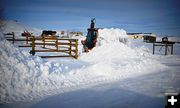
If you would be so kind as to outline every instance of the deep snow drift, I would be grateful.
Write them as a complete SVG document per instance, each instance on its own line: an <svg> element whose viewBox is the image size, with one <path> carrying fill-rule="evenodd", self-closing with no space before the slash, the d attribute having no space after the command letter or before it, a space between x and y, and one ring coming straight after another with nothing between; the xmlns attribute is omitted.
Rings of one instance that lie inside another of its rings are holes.
<svg viewBox="0 0 180 108"><path fill-rule="evenodd" d="M64 65L64 63L48 62L36 56L32 56L26 51L20 50L19 48L15 47L9 42L4 39L2 34L0 34L0 71L0 82L1 86L0 91L0 102L6 102L27 101L36 98L44 96L51 95L77 89L77 88L88 87L99 84L128 78L159 71L167 68L159 62L153 59L151 55L141 49L134 48L130 48L125 29L103 29L99 31L99 34L97 46L93 50L88 53L80 53L79 60L73 60L74 64L71 63ZM76 64L85 64L79 66ZM72 69L77 66L79 68ZM80 52L82 51L79 49Z"/></svg>

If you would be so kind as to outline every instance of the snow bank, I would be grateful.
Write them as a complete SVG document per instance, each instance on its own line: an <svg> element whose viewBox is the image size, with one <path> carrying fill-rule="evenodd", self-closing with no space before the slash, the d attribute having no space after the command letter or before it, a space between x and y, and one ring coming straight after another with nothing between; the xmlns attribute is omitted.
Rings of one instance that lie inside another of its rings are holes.
<svg viewBox="0 0 180 108"><path fill-rule="evenodd" d="M29 32L34 34L35 35L40 35L41 34L41 30L36 28L34 28L24 25L19 22L11 20L0 20L0 32L7 33L15 32L16 36L21 36L21 32L22 33L26 30L30 31Z"/></svg>
<svg viewBox="0 0 180 108"><path fill-rule="evenodd" d="M115 29L113 28L109 29L105 28L106 29L99 29L98 32L99 36L98 34L98 41L97 45L102 45L107 44L111 43L110 44L115 42L119 42L117 41L124 43L125 44L129 44L127 41L128 36L127 35L125 30L116 28Z"/></svg>
<svg viewBox="0 0 180 108"><path fill-rule="evenodd" d="M138 76L144 74L146 74L163 70L166 67L163 65L154 59L153 60L152 54L149 54L146 52L141 48L133 48L128 45L129 43L127 36L125 31L121 29L116 29L110 28L112 29L102 29L98 31L99 33L98 40L98 46L94 48L88 53L82 54L79 59L86 62L91 63L91 66L80 71L84 72L88 72L100 77L104 77L109 79L118 78L116 79L121 79Z"/></svg>
<svg viewBox="0 0 180 108"><path fill-rule="evenodd" d="M117 29L112 28L110 29L102 29L98 30L98 38L97 47L94 48L90 53L82 55L81 59L82 58L83 59L90 58L86 60L90 60L93 61L93 60L97 61L97 60L101 61L107 59L123 59L128 58L126 59L133 58L138 58L143 57L146 53L139 49L134 49L131 47L130 46L130 41L128 41L128 37L125 30L116 28Z"/></svg>
<svg viewBox="0 0 180 108"><path fill-rule="evenodd" d="M63 64L56 63L52 63L43 61L42 59L38 57L34 57L28 54L28 52L21 52L18 48L14 47L11 43L7 41L3 38L2 34L0 34L0 47L1 45L0 52L0 98L0 102L6 102L19 101L28 98L30 99L36 96L33 95L40 95L44 91L48 91L55 88L59 84L63 81L59 81L63 79L61 74L65 68L66 67L61 65Z"/></svg>

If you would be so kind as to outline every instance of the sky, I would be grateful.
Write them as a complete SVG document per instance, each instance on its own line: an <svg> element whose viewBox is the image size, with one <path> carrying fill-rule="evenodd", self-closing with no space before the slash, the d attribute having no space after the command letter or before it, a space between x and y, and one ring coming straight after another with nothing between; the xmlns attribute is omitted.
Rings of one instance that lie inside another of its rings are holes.
<svg viewBox="0 0 180 108"><path fill-rule="evenodd" d="M95 27L100 28L121 28L129 32L149 32L154 33L160 35L169 35L180 36L180 1L178 0L0 0L0 17L10 20L14 20L28 25L34 27L47 30L60 30L65 29L63 30L78 31L87 31L87 28L89 28L91 18L95 18L96 22Z"/></svg>

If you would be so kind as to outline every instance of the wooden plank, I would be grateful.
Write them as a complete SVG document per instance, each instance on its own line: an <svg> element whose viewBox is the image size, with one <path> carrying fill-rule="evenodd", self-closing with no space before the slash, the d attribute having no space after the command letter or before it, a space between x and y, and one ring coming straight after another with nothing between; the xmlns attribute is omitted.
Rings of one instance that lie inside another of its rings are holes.
<svg viewBox="0 0 180 108"><path fill-rule="evenodd" d="M68 52L69 50L61 50L52 49L48 50L33 50L36 52ZM75 52L75 50L71 50L71 51Z"/></svg>
<svg viewBox="0 0 180 108"><path fill-rule="evenodd" d="M57 45L54 43L45 43L45 45ZM34 43L36 45L44 45L44 43ZM32 44L33 43L30 44L31 46Z"/></svg>
<svg viewBox="0 0 180 108"><path fill-rule="evenodd" d="M3 35L13 35L13 33L6 33Z"/></svg>
<svg viewBox="0 0 180 108"><path fill-rule="evenodd" d="M153 42L153 55L155 51L155 44Z"/></svg>
<svg viewBox="0 0 180 108"><path fill-rule="evenodd" d="M39 56L42 58L52 58L65 57L73 57L75 56L67 55L61 55L57 56Z"/></svg>
<svg viewBox="0 0 180 108"><path fill-rule="evenodd" d="M78 40L76 40L75 44L76 42L75 49L75 57L73 58L78 59Z"/></svg>
<svg viewBox="0 0 180 108"><path fill-rule="evenodd" d="M154 44L154 46L172 46L174 44Z"/></svg>
<svg viewBox="0 0 180 108"><path fill-rule="evenodd" d="M68 45L75 46L77 44L64 43L59 43L58 41L58 45ZM56 43L45 43L45 45L56 45ZM35 43L35 45L44 45L44 43Z"/></svg>
<svg viewBox="0 0 180 108"><path fill-rule="evenodd" d="M68 40L66 41L70 40L76 42L74 41L79 40L77 39L65 38L57 38L58 40L62 40L63 41ZM42 40L43 38L39 36L36 36L35 39L38 40Z"/></svg>
<svg viewBox="0 0 180 108"><path fill-rule="evenodd" d="M14 41L26 41L26 39L14 39ZM6 39L9 41L13 41L13 39ZM32 40L27 40L30 41Z"/></svg>
<svg viewBox="0 0 180 108"><path fill-rule="evenodd" d="M58 45L68 45L75 46L77 44L70 43L66 43L58 42Z"/></svg>
<svg viewBox="0 0 180 108"><path fill-rule="evenodd" d="M58 38L58 40L68 40L75 41L79 39L75 39L65 38Z"/></svg>
<svg viewBox="0 0 180 108"><path fill-rule="evenodd" d="M33 47L30 45L19 45L21 46L17 46L20 47Z"/></svg>

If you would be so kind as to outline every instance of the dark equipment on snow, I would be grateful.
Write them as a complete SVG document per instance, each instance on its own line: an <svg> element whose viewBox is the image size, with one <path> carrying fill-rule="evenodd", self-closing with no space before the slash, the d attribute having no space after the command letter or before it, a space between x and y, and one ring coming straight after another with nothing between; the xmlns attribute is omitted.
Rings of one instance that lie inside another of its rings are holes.
<svg viewBox="0 0 180 108"><path fill-rule="evenodd" d="M43 32L42 30L42 35L47 35L45 36L51 35L55 35L56 33L56 31L52 31L50 30L48 31L44 30Z"/></svg>
<svg viewBox="0 0 180 108"><path fill-rule="evenodd" d="M168 42L168 37L163 37L162 40L163 44L164 43Z"/></svg>
<svg viewBox="0 0 180 108"><path fill-rule="evenodd" d="M156 41L156 37L152 36L143 36L144 40L144 42L151 43L157 42Z"/></svg>
<svg viewBox="0 0 180 108"><path fill-rule="evenodd" d="M94 28L95 24L95 20L96 21L95 18L91 19L91 21L90 28L87 29L88 31L86 39L80 42L84 45L83 46L85 52L89 52L89 50L90 50L96 46L97 39L98 33L98 28Z"/></svg>

